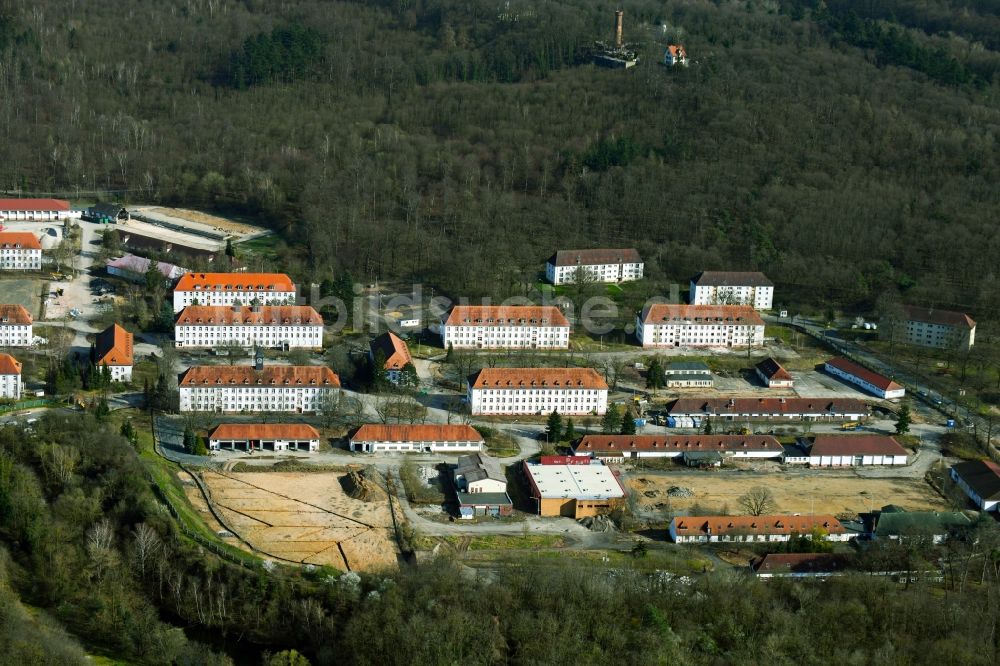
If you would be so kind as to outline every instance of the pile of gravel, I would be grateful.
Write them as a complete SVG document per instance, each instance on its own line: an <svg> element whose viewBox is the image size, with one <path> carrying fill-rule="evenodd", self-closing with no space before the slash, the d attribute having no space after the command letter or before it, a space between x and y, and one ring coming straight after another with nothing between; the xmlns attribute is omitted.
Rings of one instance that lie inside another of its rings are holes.
<svg viewBox="0 0 1000 666"><path fill-rule="evenodd" d="M684 487L676 486L672 486L667 490L667 494L669 497L690 498L694 497L694 493L691 489Z"/></svg>

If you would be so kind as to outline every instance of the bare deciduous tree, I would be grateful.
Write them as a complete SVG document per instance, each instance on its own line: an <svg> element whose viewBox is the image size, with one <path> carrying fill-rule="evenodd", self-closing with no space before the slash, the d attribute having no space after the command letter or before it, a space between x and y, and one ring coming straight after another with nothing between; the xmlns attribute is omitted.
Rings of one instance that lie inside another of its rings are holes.
<svg viewBox="0 0 1000 666"><path fill-rule="evenodd" d="M152 527L145 523L141 523L133 529L133 556L135 561L139 568L141 577L145 579L145 571L147 563L159 550L162 544L158 534Z"/></svg>
<svg viewBox="0 0 1000 666"><path fill-rule="evenodd" d="M773 512L778 509L772 493L769 489L763 486L758 486L748 490L745 494L740 497L738 501L740 506L747 514L757 516Z"/></svg>

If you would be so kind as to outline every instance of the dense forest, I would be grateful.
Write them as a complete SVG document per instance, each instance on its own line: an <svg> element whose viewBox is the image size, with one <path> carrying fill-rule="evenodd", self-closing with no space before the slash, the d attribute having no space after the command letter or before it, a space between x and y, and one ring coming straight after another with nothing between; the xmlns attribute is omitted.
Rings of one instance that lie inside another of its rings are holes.
<svg viewBox="0 0 1000 666"><path fill-rule="evenodd" d="M870 309L881 292L899 289L907 301L960 308L984 318L1000 304L998 284L998 87L1000 6L989 0L832 0L624 2L626 38L642 52L640 66L624 72L595 68L588 58L593 41L611 36L611 5L594 1L400 0L373 2L190 0L5 0L0 7L0 189L10 192L116 197L131 202L163 202L250 215L278 229L289 246L282 260L297 277L321 281L346 270L361 279L425 281L452 295L511 295L535 280L544 259L557 247L637 245L647 259L647 272L656 285L685 280L700 269L764 269L778 284L782 302ZM663 44L683 41L694 62L673 70L659 65Z"/></svg>

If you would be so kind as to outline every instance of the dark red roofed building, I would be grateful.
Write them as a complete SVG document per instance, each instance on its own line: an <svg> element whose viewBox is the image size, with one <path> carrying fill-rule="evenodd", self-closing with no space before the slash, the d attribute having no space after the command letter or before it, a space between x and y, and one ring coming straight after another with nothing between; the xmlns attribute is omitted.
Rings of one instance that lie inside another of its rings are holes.
<svg viewBox="0 0 1000 666"><path fill-rule="evenodd" d="M902 398L905 394L904 387L891 379L879 374L843 357L837 357L826 361L825 370L829 373L843 380L859 387L863 390L884 399L893 399Z"/></svg>
<svg viewBox="0 0 1000 666"><path fill-rule="evenodd" d="M905 465L908 461L908 453L894 437L882 435L816 435L809 452L809 464L813 466L858 466L881 465Z"/></svg>
<svg viewBox="0 0 1000 666"><path fill-rule="evenodd" d="M794 384L794 380L791 374L785 369L774 359L770 357L758 363L755 367L755 372L765 386L769 388L792 388Z"/></svg>

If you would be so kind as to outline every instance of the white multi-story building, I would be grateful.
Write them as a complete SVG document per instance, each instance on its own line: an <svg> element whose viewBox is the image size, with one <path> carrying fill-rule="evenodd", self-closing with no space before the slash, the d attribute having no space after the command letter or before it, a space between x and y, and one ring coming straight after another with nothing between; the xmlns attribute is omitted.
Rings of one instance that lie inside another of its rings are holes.
<svg viewBox="0 0 1000 666"><path fill-rule="evenodd" d="M756 311L748 306L722 306L659 304L649 304L637 318L636 336L643 347L740 347L762 345L764 340L764 322Z"/></svg>
<svg viewBox="0 0 1000 666"><path fill-rule="evenodd" d="M80 219L82 212L72 210L68 201L53 199L11 199L0 199L0 222L25 221L53 221L69 219Z"/></svg>
<svg viewBox="0 0 1000 666"><path fill-rule="evenodd" d="M442 338L444 347L475 349L517 349L565 349L569 347L570 324L557 306L455 306L442 326Z"/></svg>
<svg viewBox="0 0 1000 666"><path fill-rule="evenodd" d="M264 366L193 366L182 374L179 381L179 407L181 412L261 412L265 411L299 413L315 412L324 409L328 399L340 391L340 379L330 368L323 366Z"/></svg>
<svg viewBox="0 0 1000 666"><path fill-rule="evenodd" d="M133 364L133 335L116 323L98 334L94 347L94 357L95 365L99 368L108 367L112 380L125 382L131 381Z"/></svg>
<svg viewBox="0 0 1000 666"><path fill-rule="evenodd" d="M903 307L905 322L905 332L904 341L910 344L932 347L968 351L975 343L976 322L966 314L952 311L907 305Z"/></svg>
<svg viewBox="0 0 1000 666"><path fill-rule="evenodd" d="M579 274L591 282L614 283L637 280L643 277L644 264L637 249L622 249L559 250L546 262L546 279L555 285L575 283Z"/></svg>
<svg viewBox="0 0 1000 666"><path fill-rule="evenodd" d="M0 347L25 347L32 345L33 335L33 318L26 308L19 304L0 304Z"/></svg>
<svg viewBox="0 0 1000 666"><path fill-rule="evenodd" d="M412 358L406 342L390 331L377 337L370 342L369 357L373 365L380 359L384 359L381 368L375 367L376 372L381 371L385 373L385 378L390 382L398 385L404 378L404 372L408 365L413 371L412 380L416 381L415 369L412 364Z"/></svg>
<svg viewBox="0 0 1000 666"><path fill-rule="evenodd" d="M189 305L218 306L249 305L255 304L266 305L291 305L296 303L296 286L286 274L260 273L187 273L180 278L174 290L173 297L174 313L179 312Z"/></svg>
<svg viewBox="0 0 1000 666"><path fill-rule="evenodd" d="M548 414L554 410L564 415L604 414L607 410L608 386L603 377L592 368L486 368L479 371L468 383L468 401L472 415L487 415Z"/></svg>
<svg viewBox="0 0 1000 666"><path fill-rule="evenodd" d="M175 321L175 343L178 348L198 348L234 345L245 347L288 349L296 348L321 349L323 345L323 319L311 306L186 306Z"/></svg>
<svg viewBox="0 0 1000 666"><path fill-rule="evenodd" d="M773 302L774 285L763 273L755 272L704 271L690 281L689 302L694 305L747 305L759 310L770 310Z"/></svg>
<svg viewBox="0 0 1000 666"><path fill-rule="evenodd" d="M0 398L17 400L20 396L22 391L22 381L21 376L22 364L13 357L7 354L0 354Z"/></svg>
<svg viewBox="0 0 1000 666"><path fill-rule="evenodd" d="M32 232L0 232L0 270L41 270L42 248L38 238Z"/></svg>
<svg viewBox="0 0 1000 666"><path fill-rule="evenodd" d="M481 434L469 425L457 424L450 425L430 424L407 425L403 424L365 424L360 427L355 434L350 437L350 451L373 453L432 452L452 453L457 452L476 452L484 450L486 444Z"/></svg>

